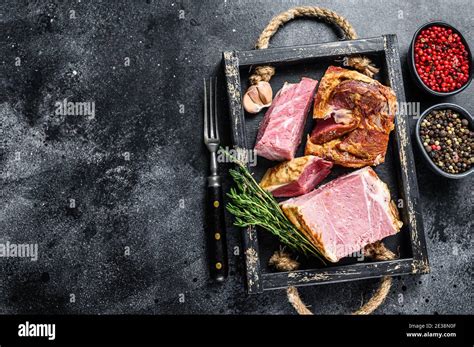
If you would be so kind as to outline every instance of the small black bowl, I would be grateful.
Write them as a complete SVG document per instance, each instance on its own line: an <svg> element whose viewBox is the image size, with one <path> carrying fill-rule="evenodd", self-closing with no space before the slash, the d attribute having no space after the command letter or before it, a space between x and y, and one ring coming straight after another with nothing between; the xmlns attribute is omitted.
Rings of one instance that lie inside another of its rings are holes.
<svg viewBox="0 0 474 347"><path fill-rule="evenodd" d="M429 94L435 96L442 97L451 96L461 92L468 87L471 82L473 70L472 65L472 56L470 48L467 42L464 37L457 29L450 25L444 22L440 21L434 21L425 24L418 29L415 33L412 39L407 57L408 61L409 69L413 78L418 86L424 91ZM469 67L469 75L468 79L464 85L460 88L450 92L438 92L431 89L423 82L416 70L415 63L415 56L414 47L416 39L422 30L432 26L440 26L448 28L459 35L468 53Z"/></svg>
<svg viewBox="0 0 474 347"><path fill-rule="evenodd" d="M415 134L418 145L423 156L432 170L438 174L444 177L454 179L458 179L466 177L471 174L474 170L474 165L469 170L462 173L456 174L447 173L439 168L432 160L427 153L424 147L420 134L421 123L425 117L435 110L440 110L450 109L458 113L463 117L469 121L471 131L474 127L474 118L468 111L461 107L455 104L449 103L442 103L433 106L424 111L418 120L416 126Z"/></svg>

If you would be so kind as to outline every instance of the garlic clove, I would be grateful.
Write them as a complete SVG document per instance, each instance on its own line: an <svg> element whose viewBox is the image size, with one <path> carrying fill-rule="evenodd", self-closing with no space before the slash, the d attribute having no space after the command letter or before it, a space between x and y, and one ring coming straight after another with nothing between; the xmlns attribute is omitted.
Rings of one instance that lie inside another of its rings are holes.
<svg viewBox="0 0 474 347"><path fill-rule="evenodd" d="M258 113L262 109L260 105L254 102L251 98L248 92L246 92L243 97L242 102L244 109L249 113L254 114Z"/></svg>
<svg viewBox="0 0 474 347"><path fill-rule="evenodd" d="M264 104L260 98L260 94L257 86L255 85L251 85L253 86L249 87L246 93L255 104L260 104L258 105Z"/></svg>
<svg viewBox="0 0 474 347"><path fill-rule="evenodd" d="M250 86L245 93L242 101L244 109L249 113L254 114L260 112L262 109L271 105L273 94L271 86L268 82L261 81L254 85Z"/></svg>
<svg viewBox="0 0 474 347"><path fill-rule="evenodd" d="M261 102L263 105L267 105L271 104L272 100L273 94L271 86L268 82L262 81L261 81L256 84L256 87L258 91Z"/></svg>

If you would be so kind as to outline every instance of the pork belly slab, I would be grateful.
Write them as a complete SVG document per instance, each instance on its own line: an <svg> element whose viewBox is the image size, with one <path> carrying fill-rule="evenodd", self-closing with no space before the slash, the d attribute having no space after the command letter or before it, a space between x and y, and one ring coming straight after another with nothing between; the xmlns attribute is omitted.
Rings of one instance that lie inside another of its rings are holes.
<svg viewBox="0 0 474 347"><path fill-rule="evenodd" d="M392 200L387 186L370 167L365 167L330 182L307 194L284 201L280 205L285 214L296 227L311 239L329 261L336 262L345 257L360 250L367 245L396 233L400 230L402 223L399 219L397 209Z"/></svg>
<svg viewBox="0 0 474 347"><path fill-rule="evenodd" d="M264 157L270 160L280 161L293 159L296 151L301 142L302 137L307 115L311 106L318 81L308 78L303 77L299 83L292 84L286 83L278 92L275 97L271 106L267 111L260 125L257 137L255 148L257 155Z"/></svg>
<svg viewBox="0 0 474 347"><path fill-rule="evenodd" d="M330 162L318 157L309 155L307 156L296 158L290 161L284 162L272 168L268 169L261 181L260 186L271 193L276 197L293 197L306 194L327 177L333 164Z"/></svg>

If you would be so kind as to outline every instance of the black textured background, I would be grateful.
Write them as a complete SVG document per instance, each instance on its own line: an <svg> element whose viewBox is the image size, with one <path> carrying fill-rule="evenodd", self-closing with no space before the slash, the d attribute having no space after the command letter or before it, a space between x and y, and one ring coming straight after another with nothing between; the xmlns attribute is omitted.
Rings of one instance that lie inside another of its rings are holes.
<svg viewBox="0 0 474 347"><path fill-rule="evenodd" d="M447 1L299 1L295 0L159 1L25 1L8 0L1 3L1 150L0 241L38 243L40 259L35 263L25 259L0 258L0 313L294 313L282 290L249 297L244 293L242 256L233 256L234 247L240 247L239 231L227 224L232 274L223 286L212 285L208 281L203 229L203 213L207 157L202 143L201 78L220 71L221 50L251 49L259 34L272 16L293 6L312 4L330 8L345 16L354 25L361 38L396 32L399 38L408 101L421 101L423 109L439 100L427 98L412 86L406 66L406 54L411 37L420 25L430 20L443 19L462 31L473 48L474 6L471 0ZM452 182L434 175L422 161L416 161L432 272L424 276L409 276L396 279L389 297L378 313L473 313L473 253L472 246L473 178ZM377 279L356 282L304 288L300 293L315 312L344 313L357 308L376 286ZM271 44L277 46L323 42L338 39L327 25L299 19L277 33ZM78 116L58 116L54 114L54 103L67 97L71 101L95 101L96 119ZM461 94L447 99L474 112L473 85ZM226 101L222 92L221 115L226 119ZM223 120L222 130L229 145L228 128ZM69 209L70 199L75 199L77 206ZM125 247L130 247L131 255L124 256ZM75 294L76 303L69 302L70 294ZM21 66L15 66L16 57L21 58ZM130 58L130 66L124 66L126 57ZM125 160L124 153L130 153L130 161Z"/></svg>

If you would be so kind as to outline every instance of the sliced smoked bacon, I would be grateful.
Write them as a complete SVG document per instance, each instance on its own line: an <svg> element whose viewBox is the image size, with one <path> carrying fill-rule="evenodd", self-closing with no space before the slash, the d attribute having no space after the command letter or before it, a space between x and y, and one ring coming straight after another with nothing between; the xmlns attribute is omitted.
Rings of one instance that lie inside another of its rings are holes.
<svg viewBox="0 0 474 347"><path fill-rule="evenodd" d="M272 168L268 169L261 181L260 186L271 193L276 197L292 197L302 195L307 193L313 189L328 176L333 164L330 162L314 156L304 156L279 164Z"/></svg>
<svg viewBox="0 0 474 347"><path fill-rule="evenodd" d="M318 81L308 78L303 77L299 83L290 84L286 83L276 95L271 106L267 111L260 125L255 147L257 154L270 160L280 161L293 159L296 151L301 142L306 119L311 106Z"/></svg>
<svg viewBox="0 0 474 347"><path fill-rule="evenodd" d="M399 219L397 209L391 198L387 185L381 181L373 169L368 166L334 180L304 195L280 203L282 209L291 222L312 241L329 261L336 262L345 257L360 250L367 245L396 233L400 230L402 223Z"/></svg>
<svg viewBox="0 0 474 347"><path fill-rule="evenodd" d="M330 66L321 81L315 99L313 114L316 124L306 144L305 154L309 154L319 156L342 166L358 168L368 165L377 165L384 162L389 136L394 127L394 119L396 111L396 97L392 90L375 80L357 72L337 67Z"/></svg>

